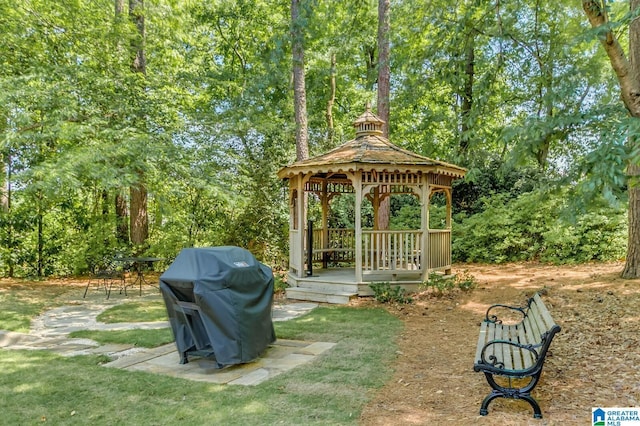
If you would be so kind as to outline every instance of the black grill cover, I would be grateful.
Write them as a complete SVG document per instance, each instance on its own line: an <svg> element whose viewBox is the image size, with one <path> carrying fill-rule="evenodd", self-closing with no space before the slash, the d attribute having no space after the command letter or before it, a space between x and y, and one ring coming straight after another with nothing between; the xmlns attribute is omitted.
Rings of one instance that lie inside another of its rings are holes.
<svg viewBox="0 0 640 426"><path fill-rule="evenodd" d="M182 363L188 362L187 354L216 358L218 367L249 362L257 358L276 339L271 317L274 278L271 269L257 261L249 251L238 247L184 248L160 278L160 287L166 306L171 326Z"/></svg>

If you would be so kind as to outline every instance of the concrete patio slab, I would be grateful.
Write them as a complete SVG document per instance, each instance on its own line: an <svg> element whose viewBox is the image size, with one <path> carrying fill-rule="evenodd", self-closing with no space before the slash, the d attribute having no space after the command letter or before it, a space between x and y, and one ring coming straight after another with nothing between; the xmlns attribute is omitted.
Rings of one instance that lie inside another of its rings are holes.
<svg viewBox="0 0 640 426"><path fill-rule="evenodd" d="M253 362L231 366L221 369L217 369L215 361L206 358L190 357L190 362L186 364L179 364L180 358L174 343L149 350L141 350L129 356L122 357L106 364L106 367L122 369L132 371L142 371L193 380L219 384L242 385L256 385L284 372L312 361L318 356L334 347L336 343L324 342L310 342L286 340L278 340L269 346L261 356Z"/></svg>
<svg viewBox="0 0 640 426"><path fill-rule="evenodd" d="M174 343L154 348L141 348L125 344L112 344L102 345L90 339L68 338L69 333L79 330L104 330L153 329L170 327L168 322L107 324L97 321L97 316L106 309L131 299L113 299L100 301L87 299L47 311L33 321L30 333L19 333L0 330L0 348L13 349L49 350L65 356L73 356L99 354L107 356L113 360L103 365L110 368L115 368L131 371L143 371L191 380L220 384L253 386L263 382L284 372L313 361L319 356L334 347L336 343L326 342L313 342L279 339L267 348L259 358L251 362L219 369L215 360L191 356L188 364L179 364L180 358ZM272 314L272 321L286 321L305 314L317 307L317 303L274 303ZM161 296L156 293L146 295L135 300L160 300Z"/></svg>

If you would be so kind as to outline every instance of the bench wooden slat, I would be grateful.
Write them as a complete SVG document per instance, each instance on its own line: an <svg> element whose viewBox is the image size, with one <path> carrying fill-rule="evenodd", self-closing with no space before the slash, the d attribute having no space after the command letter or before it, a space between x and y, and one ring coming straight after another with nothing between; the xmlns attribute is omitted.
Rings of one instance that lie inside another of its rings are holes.
<svg viewBox="0 0 640 426"><path fill-rule="evenodd" d="M530 306L528 315L536 325L536 329L542 333L546 330L544 318L541 315L539 307L536 303L532 303Z"/></svg>
<svg viewBox="0 0 640 426"><path fill-rule="evenodd" d="M538 333L537 337L537 341L538 343L542 341L543 334L547 332L549 329L546 325L544 320L542 316L539 315L539 312L536 311L532 316L532 321L536 324L539 335Z"/></svg>
<svg viewBox="0 0 640 426"><path fill-rule="evenodd" d="M538 325L535 320L534 316L527 316L523 322L523 325L525 329L525 344L529 344L534 345L539 344L541 340L541 333ZM528 352L528 356L526 358L529 363L526 366L527 368L533 366L537 361L533 353L529 350L523 349L523 352Z"/></svg>
<svg viewBox="0 0 640 426"><path fill-rule="evenodd" d="M524 368L523 359L523 355L521 350L515 347L514 346L513 361L513 368L519 370ZM518 323L512 327L512 332L511 339L512 341L520 343L519 338L519 333L522 328Z"/></svg>
<svg viewBox="0 0 640 426"><path fill-rule="evenodd" d="M535 294L533 301L532 306L538 314L537 316L544 320L544 324L543 327L545 330L549 330L555 326L556 324L546 306L541 299L539 294Z"/></svg>
<svg viewBox="0 0 640 426"><path fill-rule="evenodd" d="M498 334L496 329L497 329L496 324L493 324L489 329L489 341L495 340L497 339L496 335ZM497 356L496 355L496 349L498 345L491 345L489 348L489 352L488 350L485 354L488 360L489 355Z"/></svg>
<svg viewBox="0 0 640 426"><path fill-rule="evenodd" d="M528 368L534 364L534 360L533 355L530 351L526 350L520 350L520 356L522 360L522 368ZM524 325L522 323L518 328L518 343L525 345L531 343L527 337Z"/></svg>
<svg viewBox="0 0 640 426"><path fill-rule="evenodd" d="M475 363L481 362L481 356L482 350L487 341L488 333L488 327L489 323L484 320L481 324L480 332L478 340L477 349L475 357Z"/></svg>
<svg viewBox="0 0 640 426"><path fill-rule="evenodd" d="M513 368L512 353L514 349L518 349L510 345L506 344L502 344L502 355L504 364L506 369L512 370ZM511 327L509 326L502 325L502 340L510 341L510 335Z"/></svg>
<svg viewBox="0 0 640 426"><path fill-rule="evenodd" d="M525 335L527 336L528 342L532 344L539 343L541 339L541 336L544 331L541 331L537 322L534 315L529 315L524 319L523 324L525 327Z"/></svg>
<svg viewBox="0 0 640 426"><path fill-rule="evenodd" d="M503 348L504 345L498 344L492 346L494 346L494 354L498 362L500 362L504 363ZM503 338L503 332L502 334L503 329L502 324L496 324L495 327L495 335L494 340L502 340Z"/></svg>

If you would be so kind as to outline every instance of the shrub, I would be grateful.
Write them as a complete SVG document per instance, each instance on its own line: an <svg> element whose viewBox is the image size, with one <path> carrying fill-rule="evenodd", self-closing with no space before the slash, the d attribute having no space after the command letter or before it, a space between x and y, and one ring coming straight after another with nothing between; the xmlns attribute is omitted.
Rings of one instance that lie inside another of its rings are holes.
<svg viewBox="0 0 640 426"><path fill-rule="evenodd" d="M477 283L475 279L468 271L464 271L462 274L453 276L448 276L438 273L431 273L427 282L424 283L420 286L427 289L432 289L434 294L439 297L457 288L463 291L469 291L477 287Z"/></svg>
<svg viewBox="0 0 640 426"><path fill-rule="evenodd" d="M412 298L406 295L406 290L399 286L391 286L389 282L382 282L378 283L374 283L370 284L370 288L374 291L374 299L381 303L393 303L408 304L413 302Z"/></svg>
<svg viewBox="0 0 640 426"><path fill-rule="evenodd" d="M287 279L287 272L286 270L284 271L274 271L274 293L283 293L288 286Z"/></svg>
<svg viewBox="0 0 640 426"><path fill-rule="evenodd" d="M594 203L588 210L571 215L566 213L572 209L566 200L567 191L552 193L542 190L521 195L518 199L509 200L505 195L497 195L484 200L485 207L483 212L469 217L457 216L457 224L453 227L452 250L454 260L462 262L478 262L499 263L513 261L539 260L556 263L575 263L596 260L602 261L616 260L624 256L626 237L626 216L623 209L610 206L604 203Z"/></svg>
<svg viewBox="0 0 640 426"><path fill-rule="evenodd" d="M426 288L431 288L437 296L441 296L446 293L455 288L455 280L453 276L446 276L442 274L436 273L430 273L429 276L428 281L422 284Z"/></svg>
<svg viewBox="0 0 640 426"><path fill-rule="evenodd" d="M474 276L469 273L468 271L464 271L461 275L456 275L455 280L456 285L460 290L465 291L469 291L475 289L477 286L477 282Z"/></svg>
<svg viewBox="0 0 640 426"><path fill-rule="evenodd" d="M626 216L621 212L617 212L613 209L599 209L599 210L581 215L574 223L548 230L544 235L545 241L545 247L541 255L541 260L548 262L560 264L565 263L581 263L594 260L603 261L619 259L625 257L626 243Z"/></svg>

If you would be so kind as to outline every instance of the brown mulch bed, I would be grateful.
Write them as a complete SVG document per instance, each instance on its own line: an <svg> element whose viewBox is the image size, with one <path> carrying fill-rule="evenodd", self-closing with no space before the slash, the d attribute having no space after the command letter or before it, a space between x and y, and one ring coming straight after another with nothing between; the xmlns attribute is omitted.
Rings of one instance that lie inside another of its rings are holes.
<svg viewBox="0 0 640 426"><path fill-rule="evenodd" d="M620 278L621 263L569 266L553 266L534 264L483 265L457 265L453 273L466 270L476 278L479 287L469 292L456 292L439 298L424 292L410 305L382 305L404 322L405 328L398 342L399 347L397 359L393 361L394 376L374 397L361 416L360 423L364 425L424 425L428 424L479 425L584 425L591 424L591 407L640 407L640 280L624 280ZM541 406L544 418L540 420L533 419L531 407L526 402L500 399L491 402L488 416L482 417L478 413L481 401L490 391L483 374L473 372L473 360L479 325L488 306L495 303L521 306L534 292L544 290L543 299L562 330L553 341L541 380L533 394ZM369 299L356 302L362 304L378 304Z"/></svg>

